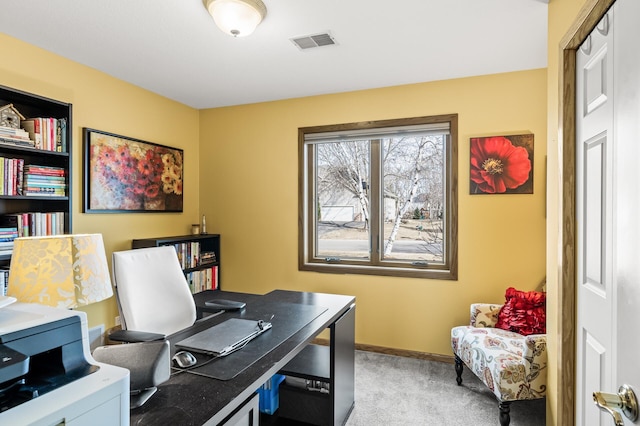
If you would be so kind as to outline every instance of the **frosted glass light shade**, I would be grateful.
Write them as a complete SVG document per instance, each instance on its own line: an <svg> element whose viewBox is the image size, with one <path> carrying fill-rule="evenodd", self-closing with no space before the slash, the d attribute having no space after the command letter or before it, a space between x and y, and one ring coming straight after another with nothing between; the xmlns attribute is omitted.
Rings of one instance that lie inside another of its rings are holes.
<svg viewBox="0 0 640 426"><path fill-rule="evenodd" d="M108 266L103 241L101 234L76 234L38 237L23 237L15 239L10 268L7 295L16 297L19 302L43 304L60 308L73 308L105 300L113 295Z"/></svg>
<svg viewBox="0 0 640 426"><path fill-rule="evenodd" d="M249 35L254 31L266 15L266 8L264 4L261 0L204 0L206 8L213 18L216 24L222 31L235 37L241 37Z"/></svg>

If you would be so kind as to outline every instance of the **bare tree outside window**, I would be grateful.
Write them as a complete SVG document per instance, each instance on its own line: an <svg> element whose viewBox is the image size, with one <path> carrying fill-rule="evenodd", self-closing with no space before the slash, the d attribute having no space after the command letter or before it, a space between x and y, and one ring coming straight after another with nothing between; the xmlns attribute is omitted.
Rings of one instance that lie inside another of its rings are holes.
<svg viewBox="0 0 640 426"><path fill-rule="evenodd" d="M370 204L367 183L370 179L370 145L369 141L354 141L318 144L316 148L317 152L316 177L317 181L318 209L316 232L318 238L317 255L327 257L340 257L369 258L369 236Z"/></svg>
<svg viewBox="0 0 640 426"><path fill-rule="evenodd" d="M457 115L451 115L300 129L301 211L300 269L329 272L416 276L456 279L457 269L456 213L457 209L456 181Z"/></svg>
<svg viewBox="0 0 640 426"><path fill-rule="evenodd" d="M444 163L444 135L396 138L384 140L383 150L384 197L391 197L393 206L388 209L385 203L384 218L385 240L384 257L390 259L410 259L416 261L443 263L443 217L441 209L444 203L443 177ZM394 252L394 246L402 227L406 228L410 234L415 230L415 236L402 235Z"/></svg>

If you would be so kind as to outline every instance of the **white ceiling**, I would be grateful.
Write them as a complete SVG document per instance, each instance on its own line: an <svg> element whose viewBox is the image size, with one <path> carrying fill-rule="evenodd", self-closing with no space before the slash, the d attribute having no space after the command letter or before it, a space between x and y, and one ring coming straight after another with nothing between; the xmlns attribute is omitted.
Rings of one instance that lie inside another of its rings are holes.
<svg viewBox="0 0 640 426"><path fill-rule="evenodd" d="M266 18L251 36L236 39L221 32L199 0L1 0L0 31L143 88L198 109L250 103L488 74L547 67L547 0L263 0L268 10ZM330 31L338 45L301 51L291 42L290 38Z"/></svg>

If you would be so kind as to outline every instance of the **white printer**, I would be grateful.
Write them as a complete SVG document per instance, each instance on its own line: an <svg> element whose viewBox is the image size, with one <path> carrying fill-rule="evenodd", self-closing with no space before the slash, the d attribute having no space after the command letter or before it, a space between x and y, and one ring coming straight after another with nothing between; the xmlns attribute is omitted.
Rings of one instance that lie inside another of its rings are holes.
<svg viewBox="0 0 640 426"><path fill-rule="evenodd" d="M96 362L91 355L89 348L87 318L84 312L53 308L35 304L14 303L0 308L0 425L56 425L65 424L98 426L103 425L129 425L129 370Z"/></svg>

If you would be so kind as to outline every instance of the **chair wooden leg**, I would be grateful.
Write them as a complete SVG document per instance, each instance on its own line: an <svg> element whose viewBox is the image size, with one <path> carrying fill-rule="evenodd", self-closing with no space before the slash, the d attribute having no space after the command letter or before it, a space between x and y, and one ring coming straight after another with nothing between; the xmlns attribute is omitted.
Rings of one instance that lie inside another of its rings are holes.
<svg viewBox="0 0 640 426"><path fill-rule="evenodd" d="M463 363L459 356L454 354L455 360L455 370L457 375L456 380L457 384L460 385L462 384L462 376L461 378L463 371Z"/></svg>
<svg viewBox="0 0 640 426"><path fill-rule="evenodd" d="M503 426L508 426L510 423L510 401L500 401L499 404L499 417L500 425Z"/></svg>

